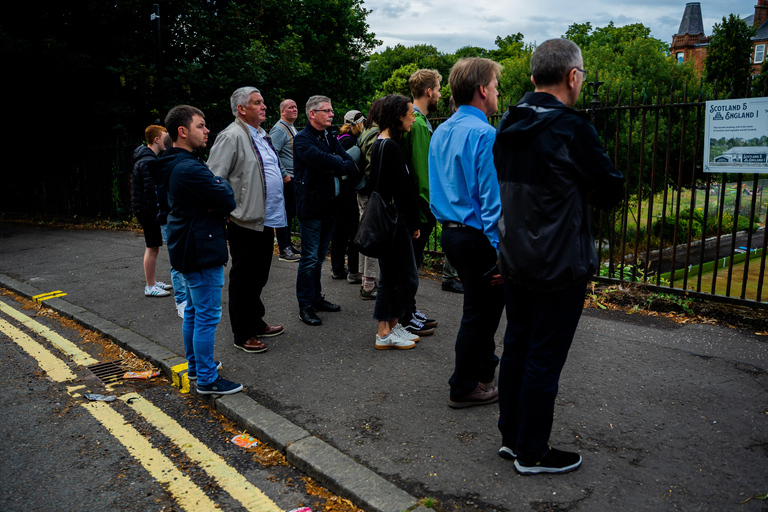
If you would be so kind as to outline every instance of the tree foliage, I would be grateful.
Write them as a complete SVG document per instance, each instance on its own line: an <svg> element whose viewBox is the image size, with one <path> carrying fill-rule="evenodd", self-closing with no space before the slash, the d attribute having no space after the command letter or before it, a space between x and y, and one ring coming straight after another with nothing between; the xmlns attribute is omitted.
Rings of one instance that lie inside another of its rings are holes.
<svg viewBox="0 0 768 512"><path fill-rule="evenodd" d="M730 84L734 91L738 94L745 92L751 72L751 66L752 38L756 32L755 28L748 26L746 22L739 17L732 14L727 18L723 17L722 22L714 25L711 39L707 49L707 55L704 63L707 80L711 82L717 81L723 84Z"/></svg>

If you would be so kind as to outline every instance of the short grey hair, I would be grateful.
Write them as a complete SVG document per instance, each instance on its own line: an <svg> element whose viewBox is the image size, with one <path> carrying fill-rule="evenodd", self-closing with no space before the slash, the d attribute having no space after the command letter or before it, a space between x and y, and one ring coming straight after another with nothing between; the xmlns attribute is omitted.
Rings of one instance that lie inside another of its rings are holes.
<svg viewBox="0 0 768 512"><path fill-rule="evenodd" d="M537 86L550 86L560 84L572 69L582 65L582 54L577 44L567 39L562 38L547 40L537 47L531 58L531 74Z"/></svg>
<svg viewBox="0 0 768 512"><path fill-rule="evenodd" d="M316 95L309 98L306 105L306 114L309 119L310 113L313 110L317 110L321 105L321 104L325 102L332 103L330 98L320 95Z"/></svg>
<svg viewBox="0 0 768 512"><path fill-rule="evenodd" d="M261 93L257 88L250 86L246 86L238 89L231 95L230 102L231 109L233 116L238 117L238 111L237 107L240 105L247 106L249 100L252 93Z"/></svg>

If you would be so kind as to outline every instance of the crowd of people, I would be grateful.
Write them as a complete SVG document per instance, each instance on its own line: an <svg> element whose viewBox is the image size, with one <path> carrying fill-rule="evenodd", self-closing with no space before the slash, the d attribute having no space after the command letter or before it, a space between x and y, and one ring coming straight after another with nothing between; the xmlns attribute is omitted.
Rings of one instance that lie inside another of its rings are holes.
<svg viewBox="0 0 768 512"><path fill-rule="evenodd" d="M330 131L335 115L330 97L314 95L306 103L307 126L300 130L293 126L299 114L295 100L285 99L280 105L281 119L267 132L263 125L267 109L260 91L253 87L238 88L229 99L234 121L217 135L206 163L199 157L209 134L202 111L186 104L172 108L162 126L147 127L146 145L137 149L134 173L134 211L145 232L145 294L149 297L170 296L170 286L156 280L154 265L165 232L173 274L189 378L197 381L197 393L222 395L239 392L243 386L220 377L214 354L214 335L220 319L225 264L232 259L229 277L229 315L235 348L251 353L267 351L264 339L284 333L283 326L267 324L261 293L268 280L276 238L281 262L297 262L296 291L300 320L310 326L322 326L321 314L341 311L322 294L321 271L330 247L332 277L360 285L360 298L375 301L373 316L377 323L375 350L411 350L422 337L433 334L438 324L417 309L420 267L428 237L439 221L445 255L443 289L463 292L462 317L455 344L455 366L449 381L449 407L464 408L499 403L500 457L513 460L519 474L564 473L580 467L581 455L549 447L559 377L579 320L587 284L598 266L590 220L591 207L610 208L620 200L625 178L611 163L592 125L573 109L587 74L578 46L565 38L539 44L531 59L531 78L536 88L505 113L497 129L487 119L498 111L500 64L485 58L462 58L450 70L452 116L433 130L427 115L435 109L441 96L441 74L424 68L410 76L411 97L388 95L373 102L367 116L355 109L346 113L338 136ZM392 241L378 258L359 255L354 242L362 215L373 196L398 212ZM504 309L508 320L501 357L495 353L495 335ZM298 218L300 247L293 245L289 228L292 217Z"/></svg>

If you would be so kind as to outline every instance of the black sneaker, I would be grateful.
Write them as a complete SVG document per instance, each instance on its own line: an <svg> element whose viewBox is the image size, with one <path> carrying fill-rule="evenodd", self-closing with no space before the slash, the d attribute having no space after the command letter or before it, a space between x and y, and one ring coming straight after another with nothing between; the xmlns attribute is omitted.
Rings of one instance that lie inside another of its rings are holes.
<svg viewBox="0 0 768 512"><path fill-rule="evenodd" d="M332 312L338 312L341 310L340 306L329 302L323 296L319 300L314 303L312 307L313 307L315 311Z"/></svg>
<svg viewBox="0 0 768 512"><path fill-rule="evenodd" d="M279 261L292 262L297 262L300 260L300 256L296 254L288 247L280 251L279 256Z"/></svg>
<svg viewBox="0 0 768 512"><path fill-rule="evenodd" d="M508 460L514 460L518 457L517 456L513 449L506 446L502 446L498 451L498 455L502 458Z"/></svg>
<svg viewBox="0 0 768 512"><path fill-rule="evenodd" d="M549 450L539 462L531 463L517 458L514 463L516 471L522 475L545 474L559 474L571 472L579 467L582 462L582 458L578 453L559 450L550 447Z"/></svg>
<svg viewBox="0 0 768 512"><path fill-rule="evenodd" d="M187 372L187 376L190 381L196 381L197 379L196 370L190 370ZM217 370L221 369L223 365L221 361L214 361Z"/></svg>
<svg viewBox="0 0 768 512"><path fill-rule="evenodd" d="M203 395L212 394L221 395L225 395L237 393L243 389L242 385L227 380L220 376L213 382L206 385L197 384L197 393Z"/></svg>

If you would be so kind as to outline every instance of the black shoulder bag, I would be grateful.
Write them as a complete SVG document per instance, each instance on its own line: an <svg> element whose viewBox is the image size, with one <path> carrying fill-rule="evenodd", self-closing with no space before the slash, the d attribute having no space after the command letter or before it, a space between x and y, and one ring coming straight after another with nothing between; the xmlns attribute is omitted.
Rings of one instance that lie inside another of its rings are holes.
<svg viewBox="0 0 768 512"><path fill-rule="evenodd" d="M387 140L383 138L379 148L378 169L375 187L370 195L359 223L359 227L354 240L354 244L360 253L368 257L379 258L388 252L395 234L397 226L398 213L394 203L386 203L378 191L381 175L384 171L382 167L384 147Z"/></svg>

